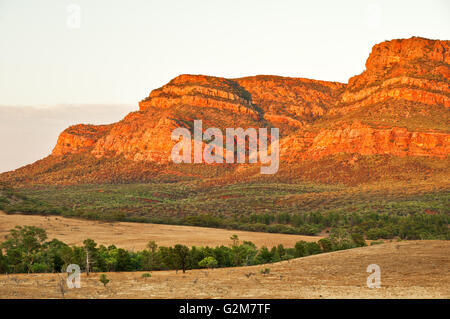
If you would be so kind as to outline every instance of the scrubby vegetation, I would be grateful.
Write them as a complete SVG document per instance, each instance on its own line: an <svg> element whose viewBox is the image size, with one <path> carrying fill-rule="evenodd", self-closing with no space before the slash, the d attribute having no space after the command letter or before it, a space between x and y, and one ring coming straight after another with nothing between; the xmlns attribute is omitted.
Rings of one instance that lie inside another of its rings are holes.
<svg viewBox="0 0 450 319"><path fill-rule="evenodd" d="M29 214L49 214L98 220L143 222L223 228L241 230L291 234L314 235L340 230L352 234L360 234L363 238L372 240L397 238L406 239L450 239L450 192L444 188L433 190L434 185L420 186L424 189L407 189L403 186L389 189L373 187L365 189L352 188L344 186L306 183L300 184L291 184L276 182L270 183L256 182L249 183L239 183L206 187L192 182L102 185L47 186L16 190L4 188L0 193L0 209L10 213L18 212Z"/></svg>
<svg viewBox="0 0 450 319"><path fill-rule="evenodd" d="M232 242L229 246L207 247L189 247L179 244L169 247L159 246L154 242L150 242L145 250L135 252L116 247L113 245L106 247L102 245L98 246L92 239L86 239L83 246L70 246L56 239L48 241L45 230L32 226L17 226L0 246L0 273L31 273L64 272L68 265L77 263L83 271L90 272L176 270L186 271L190 269L203 268L230 267L264 264L332 251L352 248L366 245L364 241L355 241L353 237L337 233L333 233L329 238L321 239L318 243L312 242L298 241L294 248L285 248L281 244L270 249L266 247L257 248L251 241L239 242L238 236L230 238ZM148 273L142 277L151 277ZM102 283L107 284L107 277Z"/></svg>

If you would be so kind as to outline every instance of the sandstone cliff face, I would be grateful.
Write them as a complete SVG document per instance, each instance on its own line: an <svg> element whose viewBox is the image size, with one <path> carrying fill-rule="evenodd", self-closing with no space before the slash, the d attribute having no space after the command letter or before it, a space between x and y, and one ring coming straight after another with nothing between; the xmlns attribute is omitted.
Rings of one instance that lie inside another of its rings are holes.
<svg viewBox="0 0 450 319"><path fill-rule="evenodd" d="M68 128L61 133L59 137L56 145L51 154L57 156L68 154L68 153L73 154L87 152L91 150L100 137L104 136L111 129L111 125L85 125L81 124L79 125L75 125Z"/></svg>
<svg viewBox="0 0 450 319"><path fill-rule="evenodd" d="M328 130L322 130L317 133L309 133L304 135L288 137L282 140L280 146L282 159L290 162L298 160L314 159L318 159L328 155L342 153L355 153L363 155L388 154L398 156L434 156L443 158L450 154L450 134L431 132L410 132L404 128L397 128L375 129L355 122L349 125L343 125L340 129Z"/></svg>
<svg viewBox="0 0 450 319"><path fill-rule="evenodd" d="M236 79L237 82L250 93L255 104L262 108L268 116L284 115L296 120L310 120L324 115L330 107L334 106L336 99L342 92L346 86L345 84L334 82L319 81L299 78L289 78L274 76L255 76Z"/></svg>
<svg viewBox="0 0 450 319"><path fill-rule="evenodd" d="M198 107L213 108L235 112L233 113L248 115L258 119L259 114L257 108L252 103L250 94L242 88L235 82L227 79L200 75L181 75L174 79L164 86L151 92L149 97L139 103L139 109L142 111L154 108L168 108L178 105L189 105Z"/></svg>
<svg viewBox="0 0 450 319"><path fill-rule="evenodd" d="M348 84L273 76L256 76L234 79L229 79L200 75L180 75L162 87L151 92L148 97L139 103L139 111L131 113L118 123L106 126L81 125L73 126L61 133L52 155L57 156L66 154L89 153L99 158L121 156L129 160L162 163L168 163L171 149L175 142L171 140L171 132L178 127L192 128L193 119L203 119L205 127L279 127L282 138L280 146L282 160L288 162L319 159L329 155L341 153L355 153L363 155L386 154L397 156L428 156L447 157L450 152L449 116L450 98L450 42L415 38L385 42L375 45L366 63L366 70L361 74L351 78ZM414 124L427 117L429 124L423 125L424 129L416 130Z"/></svg>
<svg viewBox="0 0 450 319"><path fill-rule="evenodd" d="M121 121L112 125L107 133L85 137L83 130L72 129L69 135L65 132L62 133L52 155L58 155L88 152L98 157L123 155L127 159L138 161L153 161L162 163L170 160L170 152L175 142L171 140L171 132L178 127L189 128L195 119L202 119L206 126L223 128L230 127L264 127L268 126L279 127L284 133L300 128L313 117L323 114L331 106L333 99L345 86L344 84L303 79L297 79L267 76L263 77L252 77L234 80L200 75L182 75L170 81L167 85L152 91L148 97L139 103L139 111L130 114ZM271 103L277 104L277 108L266 108ZM264 103L264 93L270 99ZM90 130L95 130L95 126L90 126Z"/></svg>
<svg viewBox="0 0 450 319"><path fill-rule="evenodd" d="M128 115L125 119L115 125L108 134L101 137L97 140L91 152L95 157L112 157L122 155L127 159L137 161L167 162L172 143L171 139L171 131L181 125L174 120L164 115L157 117L153 122L145 119L154 115L149 112L142 114L137 112Z"/></svg>
<svg viewBox="0 0 450 319"><path fill-rule="evenodd" d="M405 100L417 102L426 105L439 105L450 108L450 70L449 66L450 58L450 41L431 40L413 37L409 39L396 40L388 41L375 45L366 63L366 69L362 74L352 77L349 81L345 91L337 103L337 107L331 110L330 114L344 114L364 106L383 102L391 98L401 101Z"/></svg>

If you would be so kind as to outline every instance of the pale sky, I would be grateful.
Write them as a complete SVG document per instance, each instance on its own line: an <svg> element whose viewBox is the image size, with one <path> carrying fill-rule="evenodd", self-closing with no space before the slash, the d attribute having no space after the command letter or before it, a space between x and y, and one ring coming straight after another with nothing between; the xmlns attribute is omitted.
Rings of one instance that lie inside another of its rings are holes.
<svg viewBox="0 0 450 319"><path fill-rule="evenodd" d="M346 82L348 78L363 71L365 62L374 44L396 38L408 38L414 35L435 39L450 39L450 0L410 1L324 1L244 0L240 1L192 0L187 1L109 0L0 0L0 102L7 110L0 110L0 150L11 148L11 154L0 154L0 172L18 167L48 155L55 143L62 124L74 124L81 119L77 112L84 109L82 120L97 123L119 120L126 112L136 109L138 101L177 75L186 73L233 77L267 74ZM42 141L32 149L20 146L32 143L26 128L37 126L33 132L35 140L42 134ZM68 116L57 123L48 122L49 111ZM25 120L22 115L24 108L33 108L33 116ZM47 126L45 135L39 128L41 122ZM85 105L78 107L60 111L68 105ZM105 105L116 105L106 112ZM9 138L2 134L11 134L14 138Z"/></svg>

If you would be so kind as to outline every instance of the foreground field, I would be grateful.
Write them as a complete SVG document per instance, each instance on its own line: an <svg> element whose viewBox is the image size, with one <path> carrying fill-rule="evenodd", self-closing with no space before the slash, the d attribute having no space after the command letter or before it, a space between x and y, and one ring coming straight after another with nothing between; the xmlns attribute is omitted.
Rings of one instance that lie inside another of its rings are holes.
<svg viewBox="0 0 450 319"><path fill-rule="evenodd" d="M209 270L192 270L184 274L173 271L152 272L152 278L143 278L141 273L107 273L110 283L105 288L99 281L100 274L82 275L80 289L66 289L65 298L450 298L450 241L407 241L389 243L318 255L267 265ZM20 275L0 275L0 298L62 298L58 282L66 275L56 274L24 274ZM367 275L366 269L369 264L378 264L381 268L381 289L369 289L366 285ZM270 268L270 274L264 276L259 272L263 268Z"/></svg>
<svg viewBox="0 0 450 319"><path fill-rule="evenodd" d="M293 247L297 241L318 241L322 236L308 236L239 231L199 227L121 222L103 222L51 216L8 214L0 211L0 243L4 240L9 231L17 225L26 226L34 226L45 229L50 239L56 238L70 245L81 245L85 239L90 238L98 243L107 246L113 244L118 247L133 250L143 250L149 241L153 241L162 246L171 246L181 243L188 246L212 246L229 245L231 235L236 234L242 240L253 241L258 247L265 246L270 247L282 244L286 247Z"/></svg>

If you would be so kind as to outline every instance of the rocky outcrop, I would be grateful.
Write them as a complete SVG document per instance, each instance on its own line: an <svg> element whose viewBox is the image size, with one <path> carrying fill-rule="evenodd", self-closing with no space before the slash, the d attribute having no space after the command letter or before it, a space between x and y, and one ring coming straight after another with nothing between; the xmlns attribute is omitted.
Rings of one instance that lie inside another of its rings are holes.
<svg viewBox="0 0 450 319"><path fill-rule="evenodd" d="M412 101L426 105L450 107L450 41L431 40L414 37L413 38L388 41L375 45L366 63L366 70L361 74L350 78L345 91L339 99L335 108L330 111L330 115L339 114L346 114L362 107L384 102L389 99L394 99L401 103L401 101Z"/></svg>
<svg viewBox="0 0 450 319"><path fill-rule="evenodd" d="M252 103L250 94L240 87L236 82L222 78L199 75L181 75L171 81L166 85L158 89L152 91L148 97L139 103L139 110L144 111L153 108L168 108L178 105L189 105L199 107L215 108L221 110L227 110L235 113L248 115L258 119L259 113L256 108Z"/></svg>
<svg viewBox="0 0 450 319"><path fill-rule="evenodd" d="M99 139L106 134L111 129L111 125L85 125L81 124L72 126L63 131L59 136L55 147L52 152L52 155L58 156L68 154L68 153L73 154L87 152L91 151L94 146Z"/></svg>
<svg viewBox="0 0 450 319"><path fill-rule="evenodd" d="M170 116L159 113L155 114L148 112L142 113L136 112L128 115L125 119L114 125L108 134L98 139L91 152L95 157L113 157L121 155L127 159L135 161L149 161L162 163L169 161L170 152L174 143L171 139L171 133L175 128L184 126L183 123L171 119ZM155 120L148 120L152 118Z"/></svg>
<svg viewBox="0 0 450 319"><path fill-rule="evenodd" d="M403 128L396 127L383 129L369 127L360 123L356 122L351 124L345 124L341 128L332 130L327 129L314 133L308 133L295 136L291 136L281 141L280 147L282 158L288 161L304 160L309 159L318 159L330 155L341 153L355 153L363 155L388 154L398 156L434 156L443 158L450 154L450 134L434 132L411 132Z"/></svg>
<svg viewBox="0 0 450 319"><path fill-rule="evenodd" d="M382 79L393 78L400 76L409 75L420 78L425 77L429 77L435 80L449 81L449 76L448 66L450 63L450 41L431 40L417 37L413 37L409 39L398 39L390 41L385 41L374 46L366 62L366 70L361 74L353 77L349 80L347 90L354 90L373 85Z"/></svg>
<svg viewBox="0 0 450 319"><path fill-rule="evenodd" d="M192 128L194 119L203 119L205 127L279 127L282 138L280 146L282 158L289 162L318 159L329 155L341 153L355 153L363 155L388 154L395 156L427 156L446 157L450 152L450 127L440 124L439 131L432 125L421 130L399 125L395 122L403 114L408 114L416 122L425 116L439 116L439 123L448 123L450 100L450 42L416 38L386 41L375 45L366 63L366 70L361 74L351 78L348 84L305 79L263 75L232 79L200 75L180 75L162 87L152 91L147 98L139 103L139 111L131 113L118 123L105 126L79 125L71 127L61 133L52 155L57 156L68 154L87 153L98 158L122 156L127 160L162 163L168 163L171 149L175 142L171 140L171 132L178 127ZM408 103L414 103L413 107L403 112L399 112ZM436 108L435 114L426 110Z"/></svg>
<svg viewBox="0 0 450 319"><path fill-rule="evenodd" d="M266 112L272 115L281 115L290 117L296 120L310 120L324 115L336 102L337 97L342 93L346 86L344 83L320 81L301 78L290 78L275 76L256 76L236 79L237 82L251 94L253 102Z"/></svg>

